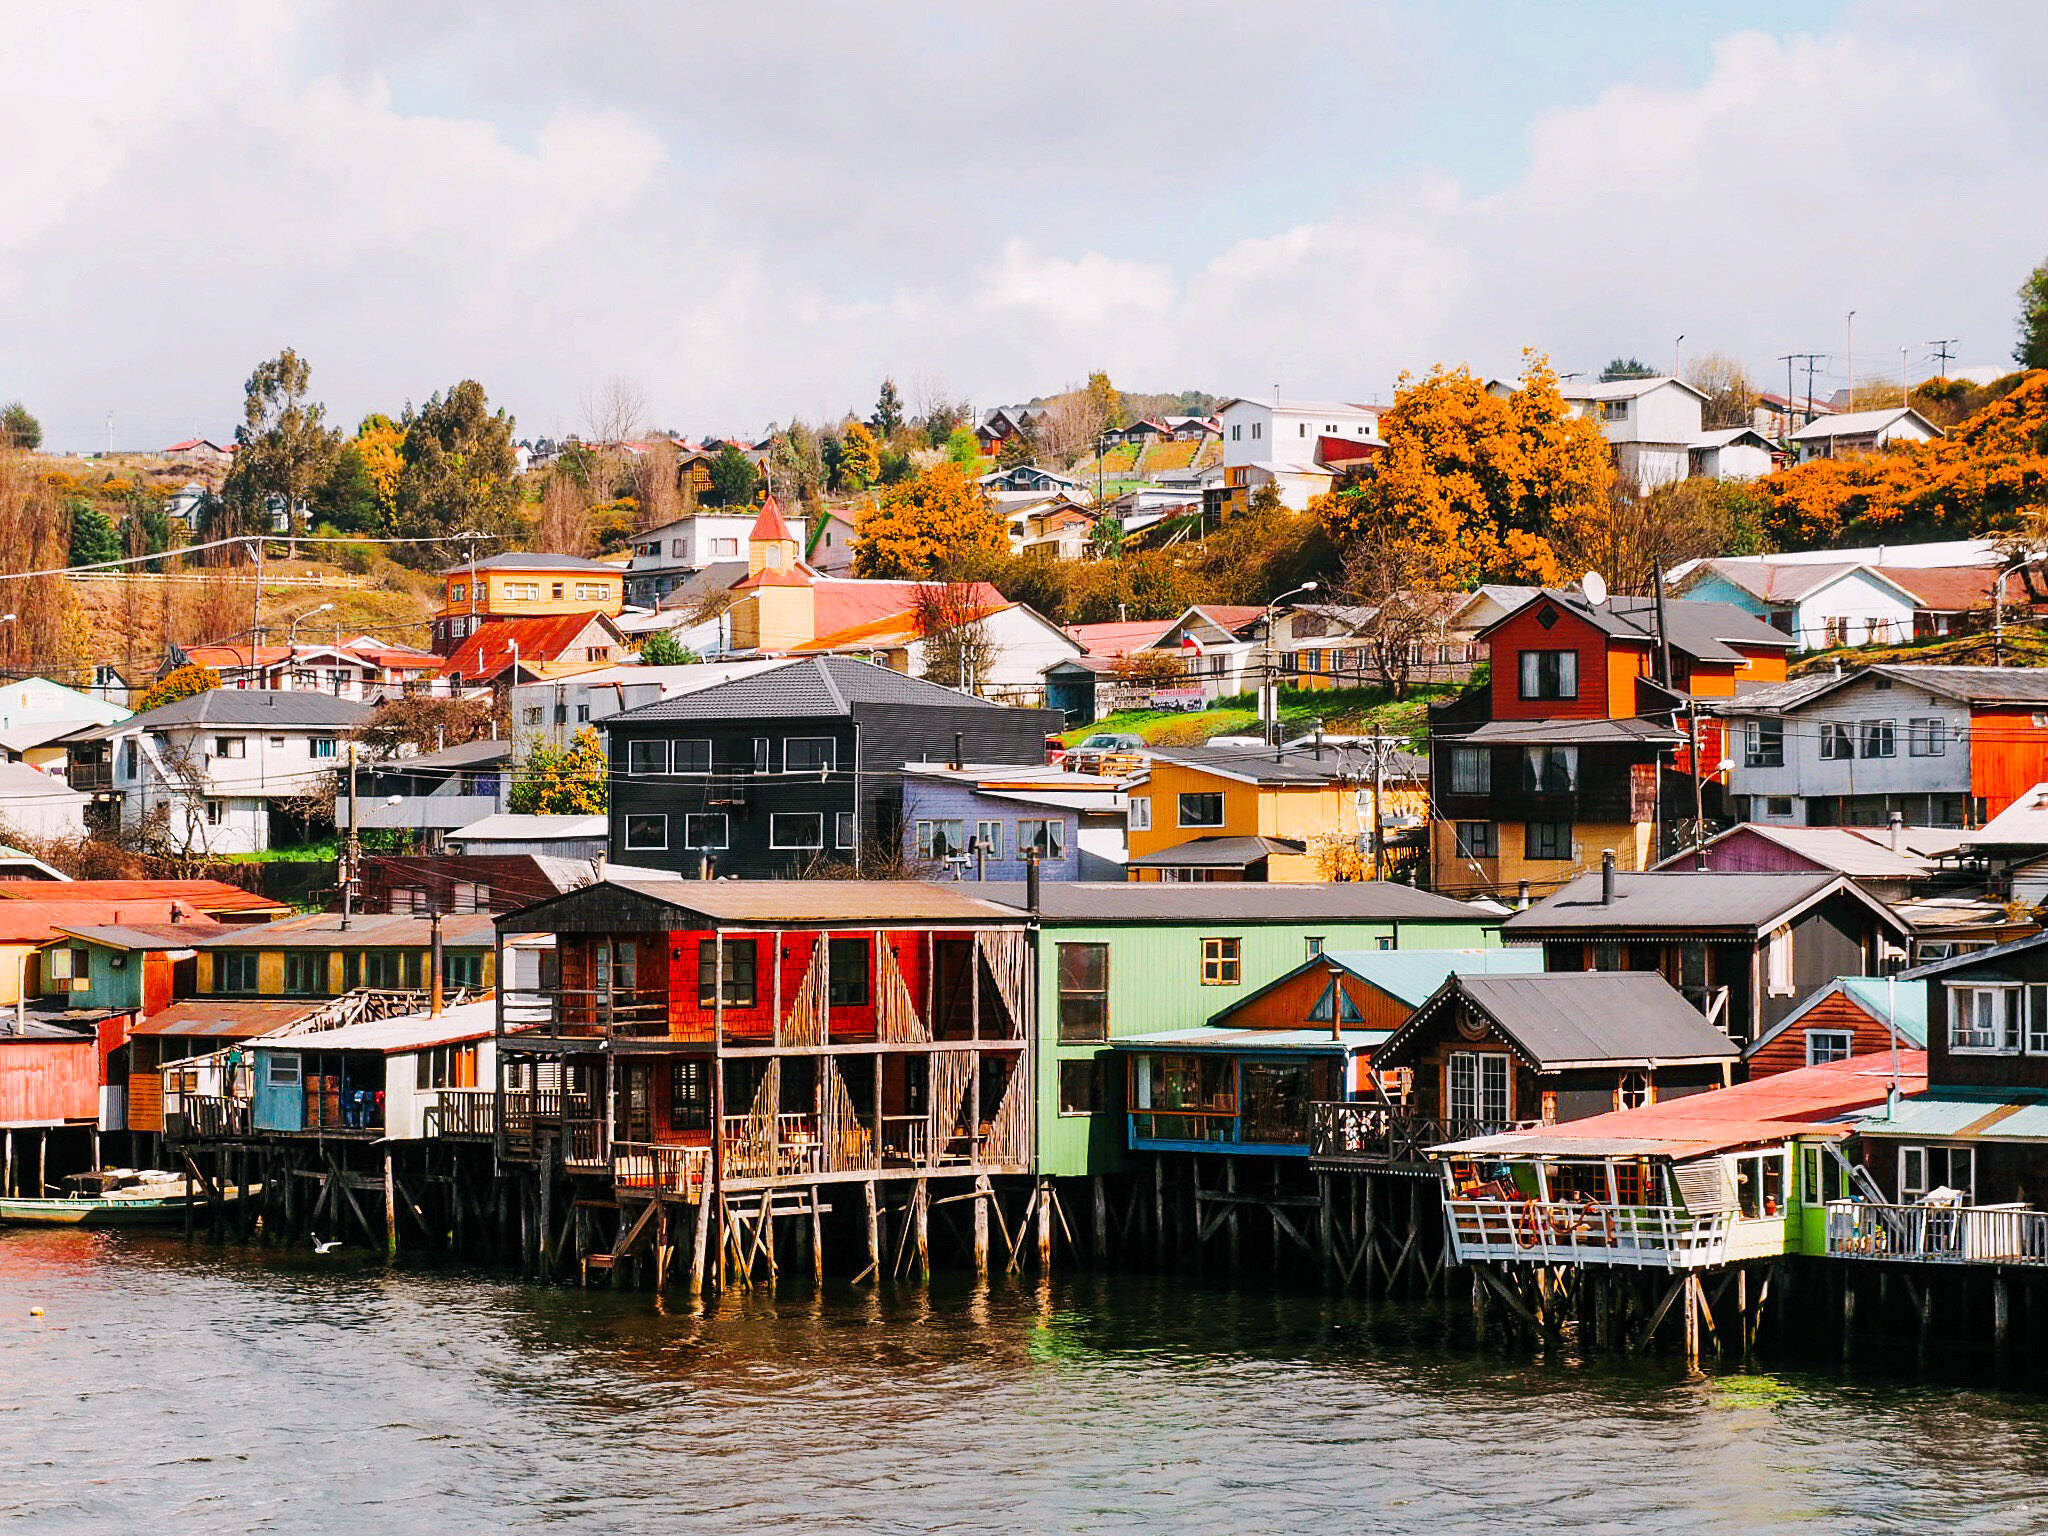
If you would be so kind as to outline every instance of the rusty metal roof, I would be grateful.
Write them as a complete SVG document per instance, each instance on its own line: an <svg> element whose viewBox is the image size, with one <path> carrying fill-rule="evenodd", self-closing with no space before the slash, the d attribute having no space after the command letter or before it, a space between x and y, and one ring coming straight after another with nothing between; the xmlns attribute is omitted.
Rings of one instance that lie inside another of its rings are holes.
<svg viewBox="0 0 2048 1536"><path fill-rule="evenodd" d="M175 1003L130 1027L130 1035L190 1038L249 1038L266 1035L301 1019L324 1004L321 999L288 1001L190 1000Z"/></svg>

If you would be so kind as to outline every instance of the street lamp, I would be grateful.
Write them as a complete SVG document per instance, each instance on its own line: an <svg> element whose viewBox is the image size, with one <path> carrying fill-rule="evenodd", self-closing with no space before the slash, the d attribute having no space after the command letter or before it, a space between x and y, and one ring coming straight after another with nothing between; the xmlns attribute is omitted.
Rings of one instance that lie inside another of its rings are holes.
<svg viewBox="0 0 2048 1536"><path fill-rule="evenodd" d="M328 601L290 619L288 626L288 638L285 656L281 664L289 678L295 661L296 629L301 622L323 612L330 611L335 607L334 603Z"/></svg>
<svg viewBox="0 0 2048 1536"><path fill-rule="evenodd" d="M1275 664L1272 631L1274 610L1280 603L1297 594L1318 592L1321 588L1318 581L1310 580L1268 599L1264 609L1262 643L1265 654L1260 685L1261 711L1263 716L1268 689L1272 689L1271 696L1272 713L1268 722L1273 744L1277 745L1279 737L1278 670Z"/></svg>

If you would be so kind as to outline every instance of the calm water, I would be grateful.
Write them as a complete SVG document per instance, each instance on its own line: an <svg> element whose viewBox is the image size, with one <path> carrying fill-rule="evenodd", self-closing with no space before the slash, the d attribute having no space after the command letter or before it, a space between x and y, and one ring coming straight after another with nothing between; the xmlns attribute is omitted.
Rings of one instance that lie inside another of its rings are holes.
<svg viewBox="0 0 2048 1536"><path fill-rule="evenodd" d="M1401 1317L1299 1297L1240 1296L1129 1278L977 1293L970 1288L730 1300L707 1315L656 1312L648 1298L538 1289L315 1260L186 1249L174 1239L10 1232L0 1247L0 1525L32 1532L487 1532L857 1531L1472 1532L2015 1532L2048 1531L2048 1405L1989 1393L1760 1374L1688 1380L1671 1367L1577 1369L1471 1358L1408 1340Z"/></svg>

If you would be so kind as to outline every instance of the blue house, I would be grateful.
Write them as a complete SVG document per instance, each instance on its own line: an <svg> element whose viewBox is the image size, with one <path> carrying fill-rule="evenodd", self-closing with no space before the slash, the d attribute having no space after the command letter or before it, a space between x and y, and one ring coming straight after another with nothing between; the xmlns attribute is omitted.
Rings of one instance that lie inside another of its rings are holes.
<svg viewBox="0 0 2048 1536"><path fill-rule="evenodd" d="M1023 881L1028 849L1039 851L1041 879L1059 881L1116 881L1125 878L1127 800L1124 780L1108 776L1069 772L1043 765L968 764L960 767L915 764L904 767L904 858L966 880Z"/></svg>

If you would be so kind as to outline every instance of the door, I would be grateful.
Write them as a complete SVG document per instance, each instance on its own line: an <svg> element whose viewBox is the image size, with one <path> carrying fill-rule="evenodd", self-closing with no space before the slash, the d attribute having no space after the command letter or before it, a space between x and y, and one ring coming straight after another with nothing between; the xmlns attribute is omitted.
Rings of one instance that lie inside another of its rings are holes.
<svg viewBox="0 0 2048 1536"><path fill-rule="evenodd" d="M645 1144L652 1140L652 1064L644 1062L617 1062L615 1068L621 1075L618 1082L614 1133L616 1141Z"/></svg>

